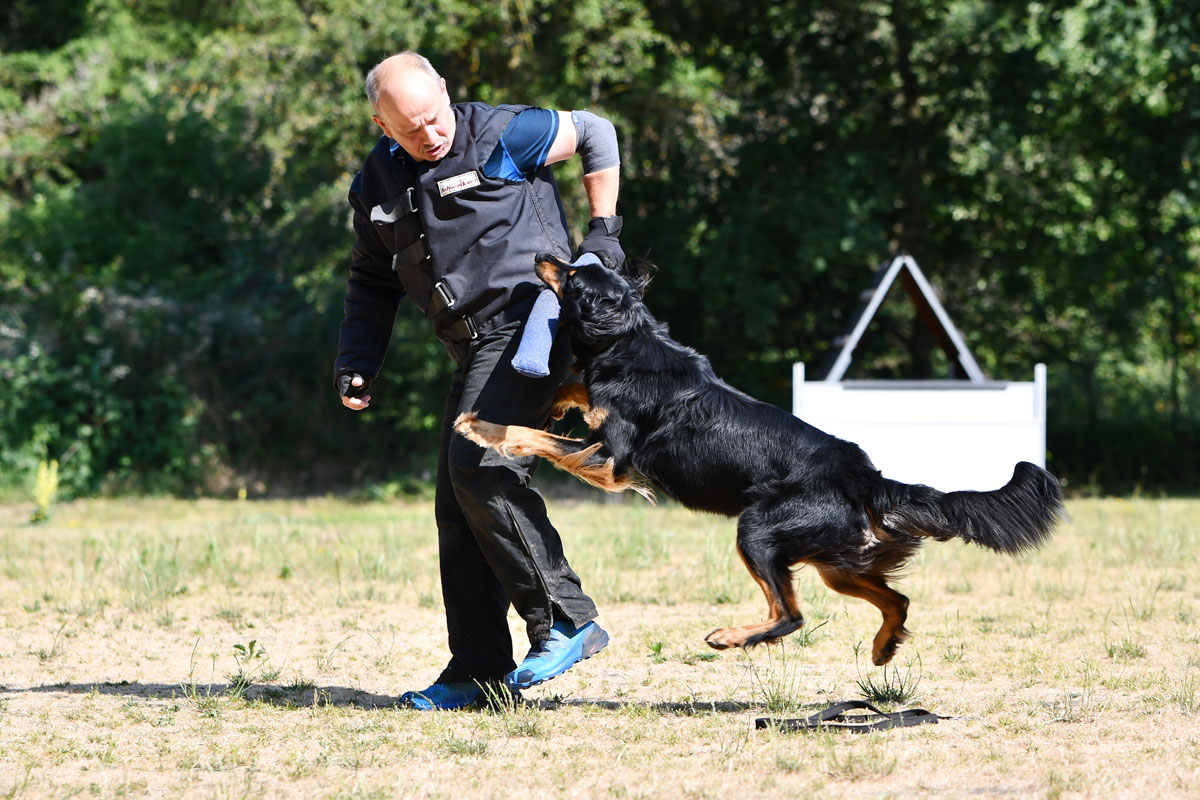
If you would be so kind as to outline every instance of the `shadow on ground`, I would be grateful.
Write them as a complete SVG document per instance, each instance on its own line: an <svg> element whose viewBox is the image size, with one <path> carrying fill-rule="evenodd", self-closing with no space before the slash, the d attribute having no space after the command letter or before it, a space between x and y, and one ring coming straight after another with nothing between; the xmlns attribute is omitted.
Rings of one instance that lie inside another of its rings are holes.
<svg viewBox="0 0 1200 800"><path fill-rule="evenodd" d="M188 700L244 696L249 701L260 701L277 706L308 707L315 705L355 706L366 709L392 708L396 705L398 697L374 694L347 687L335 686L319 687L311 684L280 686L268 684L252 685L242 691L227 683L179 683L169 684L120 681L95 683L68 683L36 686L23 688L0 686L0 694L33 693L49 693L119 695L149 699L175 699Z"/></svg>
<svg viewBox="0 0 1200 800"><path fill-rule="evenodd" d="M176 699L189 701L215 699L225 699L242 696L242 691L227 683L144 683L120 681L95 683L65 683L25 687L0 686L0 694L43 693L118 695L150 699ZM351 706L369 710L398 708L398 697L376 694L342 686L317 686L309 684L282 686L263 684L252 685L244 690L245 699L282 707ZM620 711L632 708L648 708L665 715L688 716L709 713L740 713L762 710L752 704L730 701L650 702L581 698L528 699L527 705L542 711L552 711L561 708L598 708L610 711Z"/></svg>

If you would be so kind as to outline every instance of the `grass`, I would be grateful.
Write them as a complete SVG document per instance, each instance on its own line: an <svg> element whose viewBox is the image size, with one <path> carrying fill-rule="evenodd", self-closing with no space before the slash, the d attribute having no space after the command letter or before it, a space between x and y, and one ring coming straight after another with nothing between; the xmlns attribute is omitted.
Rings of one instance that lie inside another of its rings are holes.
<svg viewBox="0 0 1200 800"><path fill-rule="evenodd" d="M775 715L799 710L805 703L805 683L798 656L795 651L797 645L789 640L785 640L777 646L757 648L744 653L755 690L755 694L763 710Z"/></svg>
<svg viewBox="0 0 1200 800"><path fill-rule="evenodd" d="M513 703L489 711L425 715L394 707L399 693L429 684L446 660L432 505L428 502L374 501L228 502L145 500L56 503L49 519L30 525L30 505L0 505L0 797L417 798L498 796L716 798L734 790L747 798L901 796L1043 797L1104 796L1188 797L1200 783L1200 533L1194 524L1200 501L1075 501L1069 521L1043 551L1016 560L955 543L926 545L897 587L913 600L907 625L914 634L887 668L865 667L855 653L878 629L879 613L864 602L830 593L808 569L797 572L797 592L808 624L779 646L717 653L702 642L712 628L760 620L766 604L735 553L733 523L664 504L550 502L569 557L614 639L605 652ZM918 704L952 719L930 726L865 735L790 735L752 729L756 715L801 715L860 696L895 708ZM524 651L524 630L510 614L515 656Z"/></svg>
<svg viewBox="0 0 1200 800"><path fill-rule="evenodd" d="M895 664L896 659L890 664L862 673L855 682L861 697L870 703L886 706L896 706L910 702L917 697L917 690L921 680L920 656L914 658L906 658L904 668ZM855 653L857 666L860 647L856 645Z"/></svg>
<svg viewBox="0 0 1200 800"><path fill-rule="evenodd" d="M890 754L889 740L885 737L868 737L862 747L842 747L836 735L825 736L825 763L828 774L832 777L852 781L886 777L896 771L899 764L898 757Z"/></svg>

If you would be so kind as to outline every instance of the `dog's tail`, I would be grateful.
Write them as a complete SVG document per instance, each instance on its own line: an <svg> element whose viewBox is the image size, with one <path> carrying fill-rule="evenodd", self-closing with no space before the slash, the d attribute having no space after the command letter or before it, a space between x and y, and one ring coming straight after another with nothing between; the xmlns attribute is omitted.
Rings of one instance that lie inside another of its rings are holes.
<svg viewBox="0 0 1200 800"><path fill-rule="evenodd" d="M943 493L924 485L909 485L885 479L885 487L875 506L876 521L884 530L893 529L910 535L927 536L942 541L956 537L1002 553L1016 554L1037 548L1049 537L1063 513L1062 492L1058 480L1046 470L1027 462L1019 462L1006 486L993 491L959 491Z"/></svg>

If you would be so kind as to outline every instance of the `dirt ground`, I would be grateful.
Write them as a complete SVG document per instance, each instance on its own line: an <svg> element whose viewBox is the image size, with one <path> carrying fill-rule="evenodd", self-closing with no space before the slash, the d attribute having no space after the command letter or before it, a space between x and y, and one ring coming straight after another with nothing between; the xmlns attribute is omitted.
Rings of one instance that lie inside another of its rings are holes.
<svg viewBox="0 0 1200 800"><path fill-rule="evenodd" d="M150 500L61 505L47 525L28 525L24 505L0 506L0 797L428 798L521 796L686 798L747 797L1200 797L1200 587L1194 518L1200 502L1093 501L1071 504L1072 519L1042 554L1011 560L954 544L929 547L899 586L913 601L909 623L914 635L887 672L869 666L866 650L879 621L874 608L828 592L808 574L798 576L810 627L783 646L717 654L702 643L712 627L758 619L763 599L735 559L729 523L672 508L575 504L555 510L573 563L600 604L611 647L557 679L527 692L526 704L501 711L424 714L394 707L399 693L428 684L446 660L429 504L200 503ZM864 687L912 689L896 707L924 707L948 718L935 725L869 734L786 734L753 728L757 716L797 717L864 693ZM523 631L511 616L516 655L524 651Z"/></svg>

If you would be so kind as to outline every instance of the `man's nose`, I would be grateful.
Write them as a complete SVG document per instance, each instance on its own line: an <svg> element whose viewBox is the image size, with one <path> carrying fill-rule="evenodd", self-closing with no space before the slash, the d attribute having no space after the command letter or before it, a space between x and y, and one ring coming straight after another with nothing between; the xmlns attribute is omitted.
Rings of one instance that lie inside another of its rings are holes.
<svg viewBox="0 0 1200 800"><path fill-rule="evenodd" d="M431 144L439 138L435 127L431 125L424 126L422 130L425 141Z"/></svg>

